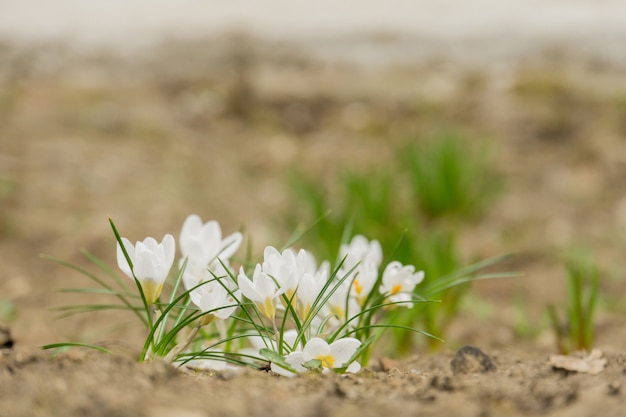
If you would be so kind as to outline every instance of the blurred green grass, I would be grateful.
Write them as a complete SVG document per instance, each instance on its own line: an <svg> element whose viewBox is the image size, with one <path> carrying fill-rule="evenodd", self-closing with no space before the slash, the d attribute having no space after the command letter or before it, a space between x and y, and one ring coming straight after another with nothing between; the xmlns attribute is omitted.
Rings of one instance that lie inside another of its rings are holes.
<svg viewBox="0 0 626 417"><path fill-rule="evenodd" d="M495 171L492 158L484 142L473 140L458 133L448 132L425 138L417 137L409 138L393 152L395 159L383 169L379 167L352 169L346 167L333 183L337 189L334 194L319 181L300 172L293 173L290 181L291 201L286 216L295 228L302 218L309 222L321 219L303 240L326 259L334 261L340 244L352 235L361 234L380 241L386 259L395 259L425 271L426 279L416 290L416 294L441 302L423 303L411 310L398 309L394 314L393 323L416 328L445 339L447 329L458 313L464 296L470 288L469 282L444 288L454 280L454 272L464 265L455 241L457 233L462 233L464 223L471 223L483 217L502 188L502 181ZM417 339L408 332L396 332L393 352L405 354L412 350ZM431 350L438 347L437 339L428 339Z"/></svg>

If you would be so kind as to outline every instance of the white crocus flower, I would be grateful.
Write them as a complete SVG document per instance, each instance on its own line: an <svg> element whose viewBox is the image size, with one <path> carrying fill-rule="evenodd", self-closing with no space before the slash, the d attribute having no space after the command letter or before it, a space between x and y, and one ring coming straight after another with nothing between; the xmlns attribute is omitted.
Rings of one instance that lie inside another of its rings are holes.
<svg viewBox="0 0 626 417"><path fill-rule="evenodd" d="M208 266L188 260L182 278L185 289L189 290L195 287L202 282L214 280L216 277L221 278L226 278L232 276L232 271L230 271L229 261L228 260L221 262L217 260L211 262ZM184 263L181 259L180 265L181 269Z"/></svg>
<svg viewBox="0 0 626 417"><path fill-rule="evenodd" d="M123 244L133 266L132 269L129 264L119 243L117 245L117 259L119 268L128 276L131 278L135 277L140 282L145 297L148 304L153 304L158 298L161 292L163 284L168 275L174 260L175 252L175 242L173 236L166 234L160 244L154 238L150 237L138 242L133 246L131 242L125 238L121 238Z"/></svg>
<svg viewBox="0 0 626 417"><path fill-rule="evenodd" d="M373 264L375 269L379 268L382 262L382 248L380 244L377 240L372 240L370 241L362 235L356 235L349 244L342 244L340 248L340 259L345 259L341 270L348 271L358 264L364 264L369 263Z"/></svg>
<svg viewBox="0 0 626 417"><path fill-rule="evenodd" d="M261 266L262 271L269 276L276 280L279 286L287 296L288 298L292 297L298 285L299 280L297 260L295 252L291 249L285 249L282 253L272 246L267 246L264 251L264 260Z"/></svg>
<svg viewBox="0 0 626 417"><path fill-rule="evenodd" d="M345 280L351 283L351 294L358 302L362 306L373 288L378 278L378 268L372 263L367 262L358 265L358 266L351 276L350 276Z"/></svg>
<svg viewBox="0 0 626 417"><path fill-rule="evenodd" d="M361 365L355 361L351 363L349 362L352 358L361 344L360 340L353 338L347 337L335 341L329 345L325 340L318 338L313 338L309 340L302 351L293 352L285 357L286 362L295 370L299 373L304 372L308 369L303 365L313 360L319 360L322 368L323 372L346 367L346 372L355 373L361 369ZM293 373L277 365L273 365L272 370L282 375L293 376Z"/></svg>
<svg viewBox="0 0 626 417"><path fill-rule="evenodd" d="M278 286L272 277L262 271L261 265L257 264L254 271L252 281L247 277L242 268L238 277L238 283L242 294L253 302L262 314L272 320L274 319L277 302L279 297L284 293L285 289Z"/></svg>
<svg viewBox="0 0 626 417"><path fill-rule="evenodd" d="M316 359L321 361L321 365L324 371L340 368L347 367L346 372L357 373L361 368L360 364L357 362L348 363L362 343L356 338L346 337L335 341L329 345L326 341L320 338L313 338L309 340L302 351L302 355L305 363L312 360Z"/></svg>
<svg viewBox="0 0 626 417"><path fill-rule="evenodd" d="M323 317L331 316L328 324L331 328L335 328L351 319L361 312L361 307L354 297L350 297L351 284L345 281L337 287L335 283L328 288L328 291L333 291L322 310ZM356 319L352 322L356 324Z"/></svg>
<svg viewBox="0 0 626 417"><path fill-rule="evenodd" d="M313 305L313 304L323 289L329 278L329 264L325 261L318 271L314 273L308 272L304 273L301 278L297 290L297 312L301 319L305 319Z"/></svg>
<svg viewBox="0 0 626 417"><path fill-rule="evenodd" d="M392 302L399 302L401 306L412 308L414 304L409 300L413 299L411 295L416 285L422 282L424 278L424 271L415 272L415 267L411 265L403 266L399 261L393 261L387 265L383 273L382 283L378 290L384 295L388 295L388 299Z"/></svg>
<svg viewBox="0 0 626 417"><path fill-rule="evenodd" d="M188 258L194 262L205 266L214 261L218 258L224 261L228 259L238 250L243 238L241 233L236 232L222 239L222 233L220 225L217 221L210 221L204 224L198 215L192 214L187 217L183 225L180 235L180 248L183 258Z"/></svg>
<svg viewBox="0 0 626 417"><path fill-rule="evenodd" d="M307 274L315 275L317 271L315 258L311 253L301 249L297 254L293 249L288 248L281 252L271 246L267 246L264 251L264 258L263 262L260 266L262 272L274 280L276 285L293 305L297 305L297 298L301 292L300 290L296 293L302 279ZM277 306L278 308L286 307L285 300L281 298L282 304ZM304 285L308 286L310 282Z"/></svg>
<svg viewBox="0 0 626 417"><path fill-rule="evenodd" d="M223 319L229 318L235 310L241 296L241 292L237 289L236 284L231 278L230 274L224 267L228 268L228 261L223 263L214 261L208 267L203 267L196 263L188 262L183 273L182 280L186 289L190 291L189 296L193 303L204 312L217 309L215 312L205 315L201 320L201 325L206 325L216 318ZM229 293L224 286L228 287Z"/></svg>
<svg viewBox="0 0 626 417"><path fill-rule="evenodd" d="M339 276L343 276L351 271L352 275L346 278L347 283L351 281L352 287L350 294L362 305L373 288L378 277L378 269L382 261L382 248L380 244L377 240L370 241L365 237L361 235L356 235L349 244L343 244L340 249L340 258L345 259L339 272Z"/></svg>
<svg viewBox="0 0 626 417"><path fill-rule="evenodd" d="M202 317L201 321L201 325L205 325L211 323L215 318L224 320L230 317L236 309L241 295L240 291L231 287L226 279L220 279L219 283L217 280L209 281L190 292L190 297L193 303L203 312L211 312Z"/></svg>

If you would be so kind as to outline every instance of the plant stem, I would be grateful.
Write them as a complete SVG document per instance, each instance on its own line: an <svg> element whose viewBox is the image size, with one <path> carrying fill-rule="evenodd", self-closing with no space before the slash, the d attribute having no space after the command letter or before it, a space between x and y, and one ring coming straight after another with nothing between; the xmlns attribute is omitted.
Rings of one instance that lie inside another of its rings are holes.
<svg viewBox="0 0 626 417"><path fill-rule="evenodd" d="M166 362L173 362L180 353L190 345L197 335L201 326L199 321L198 323L193 329L187 338L184 343L179 344L172 349L165 358Z"/></svg>

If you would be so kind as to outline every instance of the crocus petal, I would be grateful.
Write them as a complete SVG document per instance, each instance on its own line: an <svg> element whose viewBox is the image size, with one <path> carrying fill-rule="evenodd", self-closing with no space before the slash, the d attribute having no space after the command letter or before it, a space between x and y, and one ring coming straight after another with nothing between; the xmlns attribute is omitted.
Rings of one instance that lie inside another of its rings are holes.
<svg viewBox="0 0 626 417"><path fill-rule="evenodd" d="M137 242L135 249L134 270L135 275L139 280L150 279L157 280L155 264L157 261L155 254L148 246L141 242Z"/></svg>
<svg viewBox="0 0 626 417"><path fill-rule="evenodd" d="M354 361L347 367L345 372L350 373L356 373L360 371L361 367L360 363L356 361Z"/></svg>
<svg viewBox="0 0 626 417"><path fill-rule="evenodd" d="M331 355L334 357L335 361L336 367L340 367L345 366L350 359L355 353L361 344L359 340L355 338L351 338L347 338L339 339L334 342L329 346Z"/></svg>
<svg viewBox="0 0 626 417"><path fill-rule="evenodd" d="M302 352L296 351L297 352L292 352L285 357L285 360L293 369L299 373L308 371L303 365L304 361ZM276 373L283 376L292 377L296 375L292 372L275 364L276 363L271 363L271 370Z"/></svg>
<svg viewBox="0 0 626 417"><path fill-rule="evenodd" d="M349 244L342 244L340 248L340 258L346 258L343 267L344 269L348 270L355 266L358 262L365 263L373 263L377 269L379 267L382 261L382 248L379 242L376 240L369 241L364 235L356 235Z"/></svg>
<svg viewBox="0 0 626 417"><path fill-rule="evenodd" d="M163 239L161 244L163 252L162 265L161 263L162 268L159 272L166 277L169 273L174 261L175 255L175 241L172 235L166 234Z"/></svg>
<svg viewBox="0 0 626 417"><path fill-rule="evenodd" d="M327 342L320 338L313 338L308 341L303 350L303 354L304 362L307 362L318 357L324 357L330 354L330 348Z"/></svg>
<svg viewBox="0 0 626 417"><path fill-rule="evenodd" d="M154 252L158 249L159 245L155 238L151 237L147 237L141 242L137 242L136 247L138 244L142 244L147 250Z"/></svg>
<svg viewBox="0 0 626 417"><path fill-rule="evenodd" d="M211 292L204 292L198 305L203 312L212 311L211 314L220 319L226 319L230 317L237 307L236 302L219 283ZM239 298L241 294L237 291L233 293L235 298Z"/></svg>
<svg viewBox="0 0 626 417"><path fill-rule="evenodd" d="M222 239L222 235L221 228L218 222L213 220L206 223L200 230L197 236L198 240L202 246L203 251L204 261L207 263L217 256L219 252Z"/></svg>
<svg viewBox="0 0 626 417"><path fill-rule="evenodd" d="M269 276L266 273L262 272L258 264L254 274L254 282L257 290L260 295L264 298L268 297L273 298L283 293L285 291L277 288L275 281Z"/></svg>
<svg viewBox="0 0 626 417"><path fill-rule="evenodd" d="M420 283L424 280L425 274L425 272L423 271L419 271L413 275L413 284L416 285Z"/></svg>
<svg viewBox="0 0 626 417"><path fill-rule="evenodd" d="M281 255L279 251L275 248L271 246L267 246L264 250L264 260L269 263L274 263L275 259L279 259Z"/></svg>
<svg viewBox="0 0 626 417"><path fill-rule="evenodd" d="M186 219L183 224L180 235L180 246L181 252L184 257L188 256L189 252L194 250L193 246L197 244L195 239L196 231L202 227L202 222L201 218L197 215L191 213Z"/></svg>
<svg viewBox="0 0 626 417"><path fill-rule="evenodd" d="M222 240L222 231L218 222L213 220L203 224L199 216L192 214L185 221L181 230L181 252L183 256L202 264L208 264L214 261L218 257L224 262L237 251L242 241L242 234L237 232L231 235Z"/></svg>
<svg viewBox="0 0 626 417"><path fill-rule="evenodd" d="M243 272L243 269L238 276L238 284L240 288L242 294L247 298L256 303L263 301L263 297L259 293L254 285L250 280Z"/></svg>
<svg viewBox="0 0 626 417"><path fill-rule="evenodd" d="M132 278L133 276L132 271L118 241L117 248L117 258L118 266L128 277ZM121 240L132 263L133 261L134 263L135 249L131 242L126 238L122 237Z"/></svg>
<svg viewBox="0 0 626 417"><path fill-rule="evenodd" d="M239 232L235 232L222 240L221 245L221 249L218 255L219 258L223 260L229 259L239 248L243 239L243 235Z"/></svg>

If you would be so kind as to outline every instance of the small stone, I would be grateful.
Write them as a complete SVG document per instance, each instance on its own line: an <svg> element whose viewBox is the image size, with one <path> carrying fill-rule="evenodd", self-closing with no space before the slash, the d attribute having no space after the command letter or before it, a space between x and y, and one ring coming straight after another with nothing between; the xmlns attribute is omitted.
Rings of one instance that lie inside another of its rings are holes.
<svg viewBox="0 0 626 417"><path fill-rule="evenodd" d="M450 364L453 374L484 373L496 370L496 366L490 357L477 347L466 345L458 350L455 355Z"/></svg>
<svg viewBox="0 0 626 417"><path fill-rule="evenodd" d="M11 336L9 327L0 326L0 349L10 349L13 347L14 341Z"/></svg>
<svg viewBox="0 0 626 417"><path fill-rule="evenodd" d="M607 389L608 387L608 395L612 396L616 396L620 395L621 391L621 383L618 381L614 381L610 383L609 383Z"/></svg>

